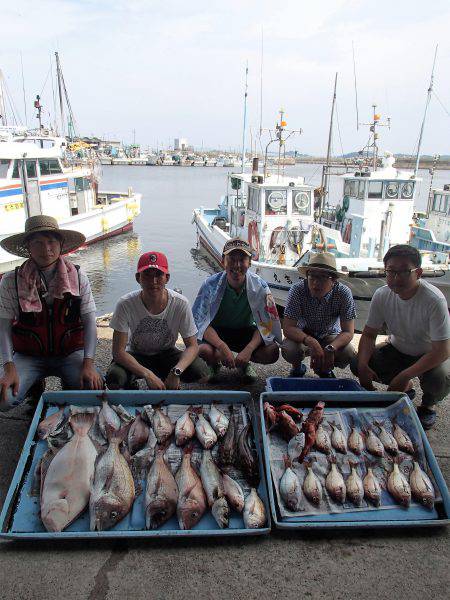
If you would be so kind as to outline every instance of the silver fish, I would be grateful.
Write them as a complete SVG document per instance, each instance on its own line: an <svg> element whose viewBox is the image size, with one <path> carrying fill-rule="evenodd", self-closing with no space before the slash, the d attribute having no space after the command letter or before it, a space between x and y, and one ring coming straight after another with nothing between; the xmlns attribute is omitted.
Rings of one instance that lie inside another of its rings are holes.
<svg viewBox="0 0 450 600"><path fill-rule="evenodd" d="M250 494L246 497L243 514L244 526L249 529L254 529L263 528L266 522L266 513L264 505L255 488L251 488Z"/></svg>
<svg viewBox="0 0 450 600"><path fill-rule="evenodd" d="M398 454L398 445L393 435L388 432L381 422L374 421L374 423L380 430L379 438L385 450L389 453L393 455Z"/></svg>
<svg viewBox="0 0 450 600"><path fill-rule="evenodd" d="M130 454L133 455L144 447L148 439L149 435L149 427L143 419L141 413L136 412L136 418L132 421L128 431L127 444Z"/></svg>
<svg viewBox="0 0 450 600"><path fill-rule="evenodd" d="M107 426L118 432L122 424L118 415L111 407L106 399L102 399L102 407L99 413L98 417L98 421L101 432L105 439L107 439Z"/></svg>
<svg viewBox="0 0 450 600"><path fill-rule="evenodd" d="M217 457L218 463L220 467L226 469L232 466L235 459L237 442L238 438L237 432L237 428L233 411L233 406L230 406L230 411L229 424L225 435L218 440Z"/></svg>
<svg viewBox="0 0 450 600"><path fill-rule="evenodd" d="M363 482L356 468L358 464L350 462L351 472L349 476L346 481L346 494L348 499L355 505L359 507L360 506L364 496L364 487Z"/></svg>
<svg viewBox="0 0 450 600"><path fill-rule="evenodd" d="M322 498L322 486L319 479L315 474L312 469L312 464L304 462L307 472L303 484L303 491L307 499L316 506L320 505Z"/></svg>
<svg viewBox="0 0 450 600"><path fill-rule="evenodd" d="M289 458L293 461L297 459L300 455L305 445L305 434L302 432L296 435L292 438L290 440L288 444L288 454Z"/></svg>
<svg viewBox="0 0 450 600"><path fill-rule="evenodd" d="M111 407L117 414L121 420L124 424L127 424L132 422L134 418L133 417L122 405L112 405Z"/></svg>
<svg viewBox="0 0 450 600"><path fill-rule="evenodd" d="M145 446L131 457L131 461L134 473L137 479L141 480L146 477L148 468L152 463L154 459L157 440L152 428L149 428L149 435Z"/></svg>
<svg viewBox="0 0 450 600"><path fill-rule="evenodd" d="M149 421L153 429L159 444L163 446L171 436L175 427L168 416L158 407L155 408L150 405L146 405L143 410L146 417Z"/></svg>
<svg viewBox="0 0 450 600"><path fill-rule="evenodd" d="M215 432L212 427L201 413L194 413L196 418L195 429L197 437L204 449L207 450L213 447L216 443L218 438Z"/></svg>
<svg viewBox="0 0 450 600"><path fill-rule="evenodd" d="M406 452L410 454L414 454L414 447L412 442L410 438L406 432L394 421L393 424L393 435L397 443L398 447L402 452Z"/></svg>
<svg viewBox="0 0 450 600"><path fill-rule="evenodd" d="M243 491L241 487L237 481L233 479L226 473L222 473L222 479L224 487L225 495L229 504L232 508L238 512L242 513L243 509L244 509L245 499Z"/></svg>
<svg viewBox="0 0 450 600"><path fill-rule="evenodd" d="M88 435L88 431L92 425L96 415L92 413L71 415L70 420L74 435L56 455L51 462L42 483L41 504L41 518L47 530L55 532L61 531L76 519L86 507L89 501L91 485L93 480L97 451Z"/></svg>
<svg viewBox="0 0 450 600"><path fill-rule="evenodd" d="M334 422L329 422L332 428L331 443L333 448L339 452L345 454L347 453L347 449L346 442L345 438L342 432Z"/></svg>
<svg viewBox="0 0 450 600"><path fill-rule="evenodd" d="M419 503L430 509L434 509L435 493L433 485L429 477L421 468L418 462L414 461L414 467L410 476L410 483L412 495Z"/></svg>
<svg viewBox="0 0 450 600"><path fill-rule="evenodd" d="M315 446L317 450L328 455L331 451L331 446L332 446L329 434L323 426L324 425L320 424L319 425L316 431Z"/></svg>
<svg viewBox="0 0 450 600"><path fill-rule="evenodd" d="M371 467L369 465L367 468L367 472L363 480L364 495L367 500L376 506L380 506L381 502L381 493L382 491L381 486Z"/></svg>
<svg viewBox="0 0 450 600"><path fill-rule="evenodd" d="M368 452L375 456L380 457L384 456L384 446L380 440L373 431L370 426L367 431L366 438L366 447Z"/></svg>
<svg viewBox="0 0 450 600"><path fill-rule="evenodd" d="M189 410L186 410L177 420L175 426L175 442L177 446L182 446L192 439L195 434L195 426L190 415Z"/></svg>
<svg viewBox="0 0 450 600"><path fill-rule="evenodd" d="M394 461L393 469L389 475L387 482L387 488L389 492L398 503L405 507L409 507L411 499L411 489L407 480L399 468L398 464Z"/></svg>
<svg viewBox="0 0 450 600"><path fill-rule="evenodd" d="M61 427L65 420L64 408L61 408L60 410L47 417L41 421L37 429L37 434L40 439L45 439L52 434Z"/></svg>
<svg viewBox="0 0 450 600"><path fill-rule="evenodd" d="M49 448L56 450L62 448L73 436L73 431L71 427L68 419L63 421L59 428L48 434L47 438L46 438ZM88 434L93 442L91 433L95 426L95 422Z"/></svg>
<svg viewBox="0 0 450 600"><path fill-rule="evenodd" d="M344 480L342 475L336 464L336 456L331 456L333 457L329 457L330 469L328 473L325 481L325 485L328 492L334 501L343 504L346 498L346 488Z"/></svg>
<svg viewBox="0 0 450 600"><path fill-rule="evenodd" d="M229 420L223 412L218 409L214 403L212 403L210 409L208 416L210 422L212 427L216 433L218 437L223 437L228 429L229 424Z"/></svg>
<svg viewBox="0 0 450 600"><path fill-rule="evenodd" d="M290 511L295 512L299 510L301 498L301 486L297 475L292 468L292 461L287 457L284 458L285 464L285 470L279 482L279 491L285 505Z"/></svg>
<svg viewBox="0 0 450 600"><path fill-rule="evenodd" d="M177 506L177 514L179 525L182 530L190 530L200 521L207 508L207 501L201 480L191 463L192 450L192 446L188 446L184 450L181 464L177 472L175 477L179 492Z"/></svg>
<svg viewBox="0 0 450 600"><path fill-rule="evenodd" d="M229 508L225 496L225 491L222 476L212 457L210 450L204 450L202 456L200 467L200 473L203 486L207 496L208 504L216 521L221 528L226 528L229 524Z"/></svg>
<svg viewBox="0 0 450 600"><path fill-rule="evenodd" d="M176 482L171 470L164 456L166 448L159 446L156 451L156 455L150 468L147 479L145 498L146 529L155 529L161 526L174 515L177 507L178 495L178 490Z"/></svg>
<svg viewBox="0 0 450 600"><path fill-rule="evenodd" d="M361 455L364 449L364 441L362 436L360 432L353 426L350 434L348 440L348 449L356 455Z"/></svg>
<svg viewBox="0 0 450 600"><path fill-rule="evenodd" d="M135 496L135 488L132 474L126 460L119 450L119 446L128 433L129 425L125 425L121 430L117 431L107 429L109 445L106 451L101 455L96 464L94 482L91 492L89 505L90 517L90 531L100 531L112 528L126 516L131 509Z"/></svg>

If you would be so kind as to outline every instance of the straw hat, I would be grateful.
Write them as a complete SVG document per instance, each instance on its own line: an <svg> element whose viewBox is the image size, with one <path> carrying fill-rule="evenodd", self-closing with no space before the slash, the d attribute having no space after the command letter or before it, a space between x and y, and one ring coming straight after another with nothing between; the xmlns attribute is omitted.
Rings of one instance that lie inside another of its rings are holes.
<svg viewBox="0 0 450 600"><path fill-rule="evenodd" d="M343 273L337 270L336 264L336 260L334 255L328 252L324 252L322 253L310 254L309 259L309 264L298 267L298 270L301 276L306 278L308 270L312 268L316 270L322 270L326 273L334 275L338 277L343 275Z"/></svg>
<svg viewBox="0 0 450 600"><path fill-rule="evenodd" d="M78 248L84 243L86 239L84 235L78 231L66 229L60 229L57 221L54 217L43 215L37 215L28 218L25 222L25 231L8 237L0 241L0 246L9 253L22 257L29 258L30 255L27 246L27 240L33 233L54 233L60 235L62 242L61 254L66 254Z"/></svg>

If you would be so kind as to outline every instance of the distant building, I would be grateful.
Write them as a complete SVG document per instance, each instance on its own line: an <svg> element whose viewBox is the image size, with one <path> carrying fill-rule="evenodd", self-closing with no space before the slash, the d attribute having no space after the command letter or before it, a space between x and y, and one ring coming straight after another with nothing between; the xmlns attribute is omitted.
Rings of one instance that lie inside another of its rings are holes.
<svg viewBox="0 0 450 600"><path fill-rule="evenodd" d="M179 151L187 151L188 149L188 142L186 138L175 138L174 141L174 150Z"/></svg>

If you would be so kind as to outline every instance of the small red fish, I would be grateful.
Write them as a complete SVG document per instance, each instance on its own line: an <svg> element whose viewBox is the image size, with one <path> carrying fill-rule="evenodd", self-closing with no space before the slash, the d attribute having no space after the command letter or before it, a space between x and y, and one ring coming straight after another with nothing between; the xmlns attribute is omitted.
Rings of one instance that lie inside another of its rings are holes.
<svg viewBox="0 0 450 600"><path fill-rule="evenodd" d="M313 446L315 442L316 437L317 429L313 421L306 420L302 426L302 431L305 435L305 444L301 453L298 459L298 462L302 463L304 459L307 455Z"/></svg>
<svg viewBox="0 0 450 600"><path fill-rule="evenodd" d="M278 412L278 418L277 425L281 436L288 442L296 435L300 432L300 427L295 422L293 418L285 411Z"/></svg>
<svg viewBox="0 0 450 600"><path fill-rule="evenodd" d="M296 420L297 420L301 421L302 417L303 416L301 411L287 404L283 404L275 408L276 412L279 413L282 411L284 411Z"/></svg>
<svg viewBox="0 0 450 600"><path fill-rule="evenodd" d="M263 406L263 408L266 424L266 428L269 429L274 426L275 426L278 420L278 415L275 409L269 402L265 402Z"/></svg>

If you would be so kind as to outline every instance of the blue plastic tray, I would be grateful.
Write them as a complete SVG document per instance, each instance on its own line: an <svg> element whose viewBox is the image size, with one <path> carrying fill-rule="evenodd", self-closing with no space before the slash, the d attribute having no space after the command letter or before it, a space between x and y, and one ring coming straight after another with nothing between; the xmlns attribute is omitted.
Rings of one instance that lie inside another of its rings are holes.
<svg viewBox="0 0 450 600"><path fill-rule="evenodd" d="M398 528L427 527L448 525L450 521L450 497L448 489L430 445L411 402L404 394L393 392L380 393L368 392L349 392L345 394L335 392L267 392L260 395L260 413L263 447L270 504L273 521L276 528L293 530L320 529L381 528ZM413 506L406 510L402 508L349 512L334 514L308 515L303 517L284 517L280 515L271 471L269 441L266 431L263 412L264 401L273 405L288 403L299 408L311 408L319 401L325 401L327 408L351 408L366 409L378 407L387 407L402 398L406 398L421 435L427 461L442 497L442 502L437 503L432 511L424 507Z"/></svg>
<svg viewBox="0 0 450 600"><path fill-rule="evenodd" d="M41 419L47 410L56 411L58 406L67 404L82 405L101 405L101 397L97 392L87 391L45 392L38 405L13 478L0 515L0 537L31 540L42 539L67 539L142 538L215 536L243 536L269 534L271 526L269 505L263 465L258 423L251 396L248 392L190 391L168 391L164 392L148 391L113 391L107 392L108 401L113 404L121 404L131 409L148 404L178 404L197 405L215 403L245 404L253 423L253 428L259 460L261 479L258 492L266 508L267 522L265 529L245 529L241 515L232 511L230 517L230 528L220 530L209 510L193 530L180 530L175 516L157 530L144 530L144 502L145 490L137 497L129 514L114 528L107 531L93 532L89 530L89 516L87 510L63 532L55 533L46 531L39 517L39 498L30 495L34 470L47 445L45 441L38 440L36 430Z"/></svg>
<svg viewBox="0 0 450 600"><path fill-rule="evenodd" d="M279 377L271 377L266 380L266 392L282 392L301 391L305 392L312 391L362 391L363 389L356 380L343 378L331 378L327 379L315 378L301 378Z"/></svg>

